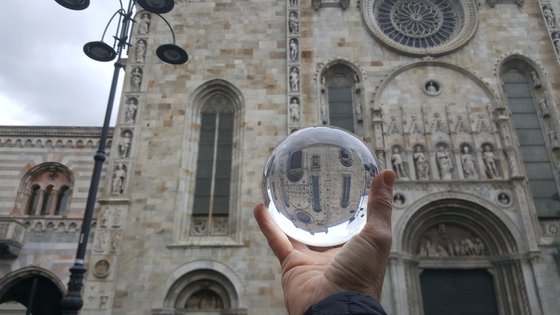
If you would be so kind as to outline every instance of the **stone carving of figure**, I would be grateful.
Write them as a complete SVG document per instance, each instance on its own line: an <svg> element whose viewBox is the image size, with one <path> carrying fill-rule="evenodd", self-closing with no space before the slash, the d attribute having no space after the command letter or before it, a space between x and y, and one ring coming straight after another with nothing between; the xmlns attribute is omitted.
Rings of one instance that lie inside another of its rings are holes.
<svg viewBox="0 0 560 315"><path fill-rule="evenodd" d="M292 38L289 43L289 49L290 57L290 61L294 62L297 61L298 57L298 52L299 50L298 43L297 39L293 38Z"/></svg>
<svg viewBox="0 0 560 315"><path fill-rule="evenodd" d="M434 119L432 131L433 130L437 132L438 131L443 132L447 132L447 128L439 113L435 113L434 115Z"/></svg>
<svg viewBox="0 0 560 315"><path fill-rule="evenodd" d="M469 152L469 148L466 144L463 148L463 154L461 155L461 159L463 171L465 178L475 178L477 177L477 173L475 165L473 155Z"/></svg>
<svg viewBox="0 0 560 315"><path fill-rule="evenodd" d="M552 150L555 151L560 150L560 143L558 139L557 134L555 130L549 130L548 132L548 136L549 138Z"/></svg>
<svg viewBox="0 0 560 315"><path fill-rule="evenodd" d="M295 123L299 122L300 118L300 108L298 99L296 97L292 97L289 106L290 121L293 123Z"/></svg>
<svg viewBox="0 0 560 315"><path fill-rule="evenodd" d="M290 85L290 90L293 92L298 92L299 90L299 72L297 68L296 67L292 67L290 71L289 77Z"/></svg>
<svg viewBox="0 0 560 315"><path fill-rule="evenodd" d="M290 6L297 6L298 4L298 0L290 0Z"/></svg>
<svg viewBox="0 0 560 315"><path fill-rule="evenodd" d="M502 204L506 205L510 203L510 199L508 195L507 194L502 192L498 196L498 201Z"/></svg>
<svg viewBox="0 0 560 315"><path fill-rule="evenodd" d="M290 11L288 21L288 26L289 32L290 34L294 34L298 32L299 30L299 24L298 17L296 11Z"/></svg>
<svg viewBox="0 0 560 315"><path fill-rule="evenodd" d="M449 154L446 149L442 146L441 147L440 145L439 150L436 154L436 159L437 163L440 173L440 178L443 179L452 179L452 168L453 170L451 159Z"/></svg>
<svg viewBox="0 0 560 315"><path fill-rule="evenodd" d="M360 101L357 101L355 107L355 112L357 119L358 122L361 123L363 122L363 112L362 105Z"/></svg>
<svg viewBox="0 0 560 315"><path fill-rule="evenodd" d="M483 149L483 159L487 176L491 179L500 177L496 163L496 159L497 160L492 151L492 147L489 145L485 145Z"/></svg>
<svg viewBox="0 0 560 315"><path fill-rule="evenodd" d="M431 95L436 95L439 91L437 84L433 81L429 81L426 85L426 92Z"/></svg>
<svg viewBox="0 0 560 315"><path fill-rule="evenodd" d="M138 23L138 34L140 34L145 35L149 33L151 21L151 17L150 14L146 13L143 13Z"/></svg>
<svg viewBox="0 0 560 315"><path fill-rule="evenodd" d="M124 132L122 136L119 141L119 154L121 158L127 158L129 154L129 150L131 142L131 136L130 132Z"/></svg>
<svg viewBox="0 0 560 315"><path fill-rule="evenodd" d="M457 117L457 123L455 127L455 132L468 132L472 131L469 129L471 129L467 121L462 114L459 114Z"/></svg>
<svg viewBox="0 0 560 315"><path fill-rule="evenodd" d="M400 133L400 129L398 125L396 116L391 116L391 121L389 122L388 131L386 131L390 134L398 134Z"/></svg>
<svg viewBox="0 0 560 315"><path fill-rule="evenodd" d="M142 79L142 70L139 68L135 68L132 72L131 78L130 81L131 90L137 92L141 91L140 90Z"/></svg>
<svg viewBox="0 0 560 315"><path fill-rule="evenodd" d="M145 59L146 51L146 45L145 40L141 39L136 42L135 52L136 56L136 62L139 63L144 63Z"/></svg>
<svg viewBox="0 0 560 315"><path fill-rule="evenodd" d="M547 23L547 24L549 27L553 27L556 25L556 21L554 13L551 7L549 6L543 6L543 14Z"/></svg>
<svg viewBox="0 0 560 315"><path fill-rule="evenodd" d="M97 242L95 243L94 250L97 252L102 252L105 250L107 242L106 232L102 230L99 230L97 233Z"/></svg>
<svg viewBox="0 0 560 315"><path fill-rule="evenodd" d="M126 169L123 163L116 165L113 173L112 192L115 194L122 194L124 189L124 184L126 176Z"/></svg>
<svg viewBox="0 0 560 315"><path fill-rule="evenodd" d="M111 252L115 252L117 251L119 242L120 242L121 236L119 232L114 232L112 235L110 243L111 247Z"/></svg>
<svg viewBox="0 0 560 315"><path fill-rule="evenodd" d="M539 106L541 111L542 117L544 117L545 118L550 116L549 107L547 103L547 101L545 97L543 97L539 102Z"/></svg>
<svg viewBox="0 0 560 315"><path fill-rule="evenodd" d="M419 121L416 115L412 115L414 116L411 116L411 122L410 126L409 133L422 133L423 131Z"/></svg>
<svg viewBox="0 0 560 315"><path fill-rule="evenodd" d="M404 166L402 157L398 148L396 147L395 147L392 154L391 159L392 165L394 170L398 177L398 178L405 179L407 178L407 175Z"/></svg>
<svg viewBox="0 0 560 315"><path fill-rule="evenodd" d="M426 158L425 154L420 146L417 146L413 155L413 158L415 166L417 179L421 180L425 180L429 179L428 174L428 162Z"/></svg>
<svg viewBox="0 0 560 315"><path fill-rule="evenodd" d="M396 195L395 193L393 200L395 205L404 205L405 201L405 197L402 194L398 193Z"/></svg>
<svg viewBox="0 0 560 315"><path fill-rule="evenodd" d="M135 120L137 109L138 100L134 97L131 97L126 100L125 115L125 123L129 124L135 122Z"/></svg>
<svg viewBox="0 0 560 315"><path fill-rule="evenodd" d="M553 43L555 47L558 54L560 54L560 32L555 32L552 34L553 42Z"/></svg>
<svg viewBox="0 0 560 315"><path fill-rule="evenodd" d="M531 71L530 74L531 80L532 78L534 88L537 89L541 87L541 82L539 77L536 71Z"/></svg>

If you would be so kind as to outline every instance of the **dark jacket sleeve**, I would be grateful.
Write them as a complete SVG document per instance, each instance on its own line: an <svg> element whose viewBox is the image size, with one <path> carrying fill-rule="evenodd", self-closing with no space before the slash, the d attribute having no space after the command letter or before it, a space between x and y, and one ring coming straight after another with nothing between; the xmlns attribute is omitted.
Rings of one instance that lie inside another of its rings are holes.
<svg viewBox="0 0 560 315"><path fill-rule="evenodd" d="M387 315L376 299L370 296L363 295L359 293L350 291L344 291L331 295L315 304L310 306L304 315L367 315Z"/></svg>

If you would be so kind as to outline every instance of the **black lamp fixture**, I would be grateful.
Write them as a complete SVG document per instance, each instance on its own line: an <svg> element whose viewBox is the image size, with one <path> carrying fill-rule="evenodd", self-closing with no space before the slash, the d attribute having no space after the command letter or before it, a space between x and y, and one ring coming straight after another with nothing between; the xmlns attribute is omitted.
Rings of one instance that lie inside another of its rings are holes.
<svg viewBox="0 0 560 315"><path fill-rule="evenodd" d="M68 283L68 290L65 296L60 302L60 307L63 315L77 315L84 304L81 293L83 287L84 275L86 271L84 260L92 223L92 220L103 164L106 159L106 147L112 110L120 71L125 66L121 61L121 55L124 49L129 46L128 40L131 34L131 26L134 22L133 17L136 3L146 11L157 15L163 19L168 26L173 36L173 43L163 45L157 48L156 53L161 60L170 64L184 64L188 59L188 55L185 50L175 44L175 36L172 28L165 18L160 15L171 11L174 6L174 0L129 0L127 8L123 8L123 0L119 0L120 9L115 12L107 24L100 41L95 41L85 44L83 50L87 56L97 61L111 61L116 59L105 115L97 151L94 157L94 164L83 218L74 263L70 270L70 279ZM82 10L88 7L90 0L54 0L67 9ZM112 46L102 41L108 28L115 16L119 21L114 37L114 42Z"/></svg>

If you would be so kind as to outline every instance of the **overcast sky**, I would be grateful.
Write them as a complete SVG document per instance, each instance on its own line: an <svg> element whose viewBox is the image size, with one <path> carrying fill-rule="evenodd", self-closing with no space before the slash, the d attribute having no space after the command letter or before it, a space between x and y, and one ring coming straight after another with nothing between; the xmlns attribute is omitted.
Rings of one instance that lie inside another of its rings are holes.
<svg viewBox="0 0 560 315"><path fill-rule="evenodd" d="M106 24L112 15L119 7L118 0L93 0L88 8L82 11L73 11L60 6L53 0L1 0L3 7L0 22L0 125L56 125L79 126L102 126L114 67L112 62L99 62L89 59L83 52L82 48L86 42L100 40ZM105 40L112 46L112 37L115 29L113 23L107 33ZM115 121L116 109L120 100L120 89L116 97L112 120ZM125 73L121 70L120 76L121 80Z"/></svg>

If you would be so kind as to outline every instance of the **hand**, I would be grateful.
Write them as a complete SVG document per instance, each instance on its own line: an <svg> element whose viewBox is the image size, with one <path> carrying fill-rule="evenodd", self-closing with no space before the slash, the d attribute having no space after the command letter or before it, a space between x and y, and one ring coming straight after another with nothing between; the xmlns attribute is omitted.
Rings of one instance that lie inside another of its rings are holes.
<svg viewBox="0 0 560 315"><path fill-rule="evenodd" d="M254 214L260 228L281 265L282 269L282 285L284 293L285 304L290 314L295 315L303 314L312 305L332 294L342 291L353 291L372 296L379 300L392 241L391 226L391 220L393 193L392 191L395 175L392 171L386 170L379 174L373 179L369 194L367 208L367 222L363 230L341 247L321 248L312 247L287 237L274 222L263 204L255 205Z"/></svg>

